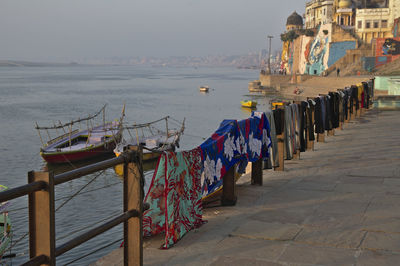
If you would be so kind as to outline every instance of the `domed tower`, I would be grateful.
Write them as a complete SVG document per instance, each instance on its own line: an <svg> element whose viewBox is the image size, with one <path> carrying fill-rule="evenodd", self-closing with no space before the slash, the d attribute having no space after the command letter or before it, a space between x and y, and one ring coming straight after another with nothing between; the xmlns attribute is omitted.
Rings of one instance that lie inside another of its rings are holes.
<svg viewBox="0 0 400 266"><path fill-rule="evenodd" d="M355 14L353 8L353 4L352 0L336 0L335 5L335 11L336 11L334 16L337 24L343 26L343 27L352 28L354 27L355 19Z"/></svg>
<svg viewBox="0 0 400 266"><path fill-rule="evenodd" d="M352 1L350 0L340 0L338 4L339 9L344 9L351 8L352 6Z"/></svg>
<svg viewBox="0 0 400 266"><path fill-rule="evenodd" d="M302 29L303 27L303 18L295 11L287 18L286 29L288 31L299 29Z"/></svg>

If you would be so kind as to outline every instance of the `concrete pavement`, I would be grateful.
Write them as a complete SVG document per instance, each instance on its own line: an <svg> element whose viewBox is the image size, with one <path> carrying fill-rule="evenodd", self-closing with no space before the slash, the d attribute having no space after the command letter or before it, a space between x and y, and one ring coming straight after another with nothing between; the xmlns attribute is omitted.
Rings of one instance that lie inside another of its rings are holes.
<svg viewBox="0 0 400 266"><path fill-rule="evenodd" d="M285 161L285 172L275 172L271 170L263 170L263 187L251 186L249 176L242 177L237 187L238 203L233 207L218 207L204 210L204 219L209 221L198 229L190 232L170 250L159 250L163 238L159 237L144 241L144 264L149 265L399 265L400 261L400 111L382 112L373 109L360 118L344 125L344 130L336 130L335 136L326 137L326 143L316 143L315 150L302 153L300 160ZM122 265L122 248L97 261L96 265Z"/></svg>

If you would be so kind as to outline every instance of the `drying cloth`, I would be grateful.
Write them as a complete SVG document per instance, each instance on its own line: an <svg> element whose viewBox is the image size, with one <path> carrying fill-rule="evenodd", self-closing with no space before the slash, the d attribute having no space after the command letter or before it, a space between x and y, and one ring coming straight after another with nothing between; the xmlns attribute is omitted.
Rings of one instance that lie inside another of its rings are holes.
<svg viewBox="0 0 400 266"><path fill-rule="evenodd" d="M260 159L269 157L268 149L271 144L270 133L270 129L268 120L264 114L255 113L252 117L238 122L235 120L224 120L212 136L200 145L202 152L202 157L204 164L204 174L202 180L202 194L204 198L222 187L223 183L222 179L226 172L237 163L241 162L241 168L245 168L246 162L254 162Z"/></svg>
<svg viewBox="0 0 400 266"><path fill-rule="evenodd" d="M201 186L201 175L202 169L201 150L198 148L190 151L176 152L165 152L161 155L150 186L145 202L150 204L150 208L144 212L143 219L143 231L145 236L149 236L161 233L165 233L165 242L162 247L169 248L186 234L190 230L203 224L202 215Z"/></svg>

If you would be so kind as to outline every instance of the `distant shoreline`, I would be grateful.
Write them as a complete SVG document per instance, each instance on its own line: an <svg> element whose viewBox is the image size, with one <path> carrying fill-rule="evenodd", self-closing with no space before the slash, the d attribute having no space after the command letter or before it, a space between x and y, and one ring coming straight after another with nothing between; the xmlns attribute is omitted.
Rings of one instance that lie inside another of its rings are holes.
<svg viewBox="0 0 400 266"><path fill-rule="evenodd" d="M40 67L59 66L77 66L81 64L79 64L74 62L68 63L56 63L36 62L22 61L6 60L0 60L0 67Z"/></svg>

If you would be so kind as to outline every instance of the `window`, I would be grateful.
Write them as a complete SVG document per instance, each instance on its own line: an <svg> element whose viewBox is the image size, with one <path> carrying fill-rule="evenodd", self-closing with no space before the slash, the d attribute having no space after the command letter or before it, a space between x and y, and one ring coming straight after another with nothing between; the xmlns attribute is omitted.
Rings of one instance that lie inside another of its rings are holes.
<svg viewBox="0 0 400 266"><path fill-rule="evenodd" d="M378 21L374 21L373 24L374 28L379 28L379 22Z"/></svg>
<svg viewBox="0 0 400 266"><path fill-rule="evenodd" d="M387 28L388 25L387 24L388 21L386 20L382 20L381 23L381 27L383 28Z"/></svg>
<svg viewBox="0 0 400 266"><path fill-rule="evenodd" d="M357 28L360 29L362 28L362 21L358 21Z"/></svg>
<svg viewBox="0 0 400 266"><path fill-rule="evenodd" d="M323 10L323 14L325 15L326 14L326 10L324 8Z"/></svg>
<svg viewBox="0 0 400 266"><path fill-rule="evenodd" d="M367 29L371 28L371 22L370 21L366 21L365 29L366 27Z"/></svg>

